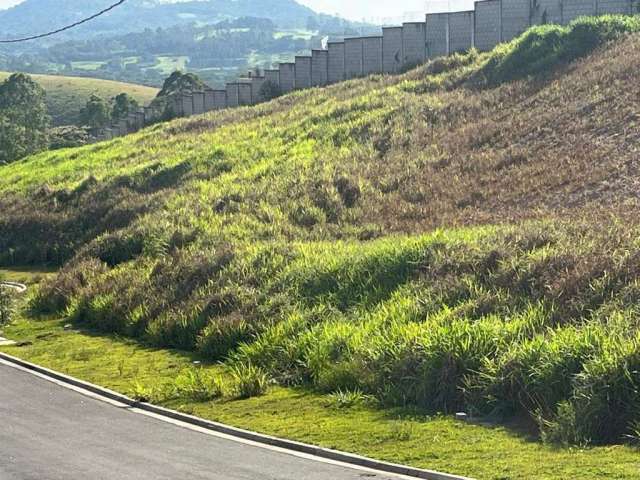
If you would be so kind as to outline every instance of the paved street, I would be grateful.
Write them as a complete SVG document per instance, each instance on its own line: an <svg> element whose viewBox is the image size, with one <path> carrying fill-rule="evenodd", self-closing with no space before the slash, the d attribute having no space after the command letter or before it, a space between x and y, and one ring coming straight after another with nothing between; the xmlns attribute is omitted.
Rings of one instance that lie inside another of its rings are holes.
<svg viewBox="0 0 640 480"><path fill-rule="evenodd" d="M380 480L395 478L387 475L373 475L366 472L303 458L198 432L133 412L127 407L117 407L67 389L43 379L0 363L0 480L99 480L103 479L124 480L143 479L236 480L360 480L364 478Z"/></svg>

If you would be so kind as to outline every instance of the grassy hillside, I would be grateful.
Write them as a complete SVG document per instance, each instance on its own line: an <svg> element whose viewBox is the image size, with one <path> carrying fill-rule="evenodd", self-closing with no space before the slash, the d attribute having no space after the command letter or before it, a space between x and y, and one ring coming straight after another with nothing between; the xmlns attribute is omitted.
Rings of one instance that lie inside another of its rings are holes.
<svg viewBox="0 0 640 480"><path fill-rule="evenodd" d="M94 93L108 99L124 92L129 94L135 98L142 104L147 104L154 98L158 90L154 88L145 86L98 79L47 75L30 75L46 90L48 108L54 125L60 125L73 124L77 121L80 110L85 104L90 95ZM0 72L0 82L4 81L11 73Z"/></svg>
<svg viewBox="0 0 640 480"><path fill-rule="evenodd" d="M531 419L547 441L583 444L632 442L640 436L640 333L637 327L640 292L638 202L637 72L640 67L640 43L638 18L611 17L581 21L568 28L541 26L487 55L470 54L439 60L399 77L380 76L297 93L258 107L223 111L153 127L134 135L80 149L46 153L0 168L0 263L57 263L65 266L56 279L47 283L31 305L37 311L65 312L73 322L105 332L113 332L157 345L195 351L204 358L257 369L283 385L307 385L323 392L362 392L375 398L382 407L414 405L435 412L472 411L501 421L513 417Z"/></svg>

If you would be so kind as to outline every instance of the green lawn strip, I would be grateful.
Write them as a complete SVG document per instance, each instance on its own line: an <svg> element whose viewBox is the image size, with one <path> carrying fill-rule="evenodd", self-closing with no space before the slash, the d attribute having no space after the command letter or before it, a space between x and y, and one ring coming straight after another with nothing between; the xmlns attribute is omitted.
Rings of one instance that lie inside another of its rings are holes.
<svg viewBox="0 0 640 480"><path fill-rule="evenodd" d="M0 268L0 280L22 283L28 286L38 284L42 280L55 274L56 270L52 269L48 269L41 267L13 267L10 269L6 269Z"/></svg>
<svg viewBox="0 0 640 480"><path fill-rule="evenodd" d="M337 409L328 405L327 397L303 390L274 387L266 396L244 400L222 400L201 403L178 400L164 402L165 406L238 427L394 462L492 480L533 479L637 479L640 471L640 453L631 447L619 446L583 449L559 449L545 446L505 427L491 427L462 423L448 417L432 417L402 409L383 410L362 406L345 409ZM0 333L24 345L16 347L4 347L0 350L21 358L127 394L131 393L136 383L149 388L171 382L183 369L192 368L193 356L183 352L149 348L128 340L65 329L63 320L38 320L20 318ZM201 368L220 370L220 366L206 366Z"/></svg>

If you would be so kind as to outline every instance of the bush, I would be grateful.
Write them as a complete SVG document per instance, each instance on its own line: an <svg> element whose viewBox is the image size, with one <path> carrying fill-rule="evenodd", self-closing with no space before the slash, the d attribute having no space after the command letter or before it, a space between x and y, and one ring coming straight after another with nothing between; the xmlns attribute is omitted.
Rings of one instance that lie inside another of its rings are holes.
<svg viewBox="0 0 640 480"><path fill-rule="evenodd" d="M640 31L640 19L636 17L611 16L580 18L566 27L555 25L544 25L533 27L516 39L495 49L486 64L478 73L487 80L489 84L496 84L529 76L553 71L554 66L572 61L585 56L599 46L624 34Z"/></svg>
<svg viewBox="0 0 640 480"><path fill-rule="evenodd" d="M69 307L73 298L89 285L91 281L108 270L105 264L96 260L93 259L84 261L70 263L66 266L55 276L44 281L39 287L30 302L30 307L33 311L46 314L59 313Z"/></svg>
<svg viewBox="0 0 640 480"><path fill-rule="evenodd" d="M357 406L361 406L373 403L373 397L366 395L359 389L353 390L339 390L328 395L326 401L326 406L337 409L348 409Z"/></svg>
<svg viewBox="0 0 640 480"><path fill-rule="evenodd" d="M269 379L266 373L260 368L248 363L238 363L232 367L231 374L234 382L235 396L239 399L246 399L263 395L267 392L269 384Z"/></svg>
<svg viewBox="0 0 640 480"><path fill-rule="evenodd" d="M224 390L223 381L219 376L212 374L201 368L194 367L182 372L176 379L173 388L173 396L180 399L186 399L201 402L209 401L223 396Z"/></svg>
<svg viewBox="0 0 640 480"><path fill-rule="evenodd" d="M14 311L14 303L13 296L10 289L0 286L0 327L7 325L11 322Z"/></svg>

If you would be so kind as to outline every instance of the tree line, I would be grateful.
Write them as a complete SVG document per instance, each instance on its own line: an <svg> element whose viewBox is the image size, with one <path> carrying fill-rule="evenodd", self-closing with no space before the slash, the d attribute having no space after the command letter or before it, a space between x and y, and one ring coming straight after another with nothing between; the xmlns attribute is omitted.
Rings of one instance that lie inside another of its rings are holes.
<svg viewBox="0 0 640 480"><path fill-rule="evenodd" d="M42 87L29 76L23 73L16 73L7 78L0 86L0 164L6 164L44 150L80 146L91 142L101 129L127 118L129 113L137 111L140 106L132 96L123 92L111 98L105 98L95 94L90 95L85 105L81 110L78 124L51 128L51 119L47 112L46 93ZM158 111L163 112L160 120L168 120L173 116L168 107L167 98L188 91L202 90L206 84L195 74L176 71L167 78L152 105Z"/></svg>

